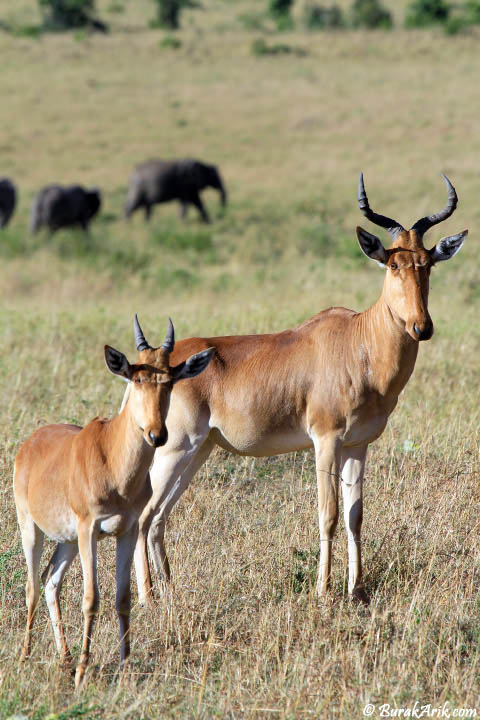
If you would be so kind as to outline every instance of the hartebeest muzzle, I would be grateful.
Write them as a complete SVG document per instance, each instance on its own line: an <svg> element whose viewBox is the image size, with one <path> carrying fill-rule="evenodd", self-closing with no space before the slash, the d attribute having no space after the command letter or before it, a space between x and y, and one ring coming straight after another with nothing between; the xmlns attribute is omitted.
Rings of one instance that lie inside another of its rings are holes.
<svg viewBox="0 0 480 720"><path fill-rule="evenodd" d="M433 324L431 320L426 323L424 328L419 327L415 322L413 328L418 338L419 341L428 340L433 336L434 329Z"/></svg>
<svg viewBox="0 0 480 720"><path fill-rule="evenodd" d="M157 448L165 445L168 439L168 432L165 427L160 433L156 434L151 430L149 431L147 436L151 442L150 443L153 447Z"/></svg>

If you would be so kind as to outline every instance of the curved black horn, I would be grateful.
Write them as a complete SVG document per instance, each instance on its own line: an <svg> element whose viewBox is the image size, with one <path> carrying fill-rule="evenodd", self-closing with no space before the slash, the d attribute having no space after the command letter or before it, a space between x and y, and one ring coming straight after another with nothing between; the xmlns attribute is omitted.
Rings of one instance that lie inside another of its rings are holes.
<svg viewBox="0 0 480 720"><path fill-rule="evenodd" d="M161 347L169 352L173 351L175 341L174 332L174 327L171 318L169 318L169 323L166 335L165 340Z"/></svg>
<svg viewBox="0 0 480 720"><path fill-rule="evenodd" d="M146 340L138 320L137 314L135 314L134 319L134 334L136 346L139 352L146 349L151 349L150 346Z"/></svg>
<svg viewBox="0 0 480 720"><path fill-rule="evenodd" d="M455 189L449 179L442 173L441 175L446 185L448 194L447 204L444 209L439 213L424 217L419 220L413 225L412 230L416 230L421 238L427 230L451 216L457 206L458 198Z"/></svg>
<svg viewBox="0 0 480 720"><path fill-rule="evenodd" d="M368 198L365 190L363 178L363 172L360 176L358 188L358 200L360 209L365 216L372 222L388 230L394 240L400 232L404 230L403 226L398 223L394 220L385 216L376 213L372 211L369 205Z"/></svg>

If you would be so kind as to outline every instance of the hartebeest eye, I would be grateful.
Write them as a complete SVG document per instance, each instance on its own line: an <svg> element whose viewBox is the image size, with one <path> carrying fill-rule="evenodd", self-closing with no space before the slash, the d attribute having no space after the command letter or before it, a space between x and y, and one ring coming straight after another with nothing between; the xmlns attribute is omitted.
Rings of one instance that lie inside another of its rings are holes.
<svg viewBox="0 0 480 720"><path fill-rule="evenodd" d="M393 261L390 265L390 267L392 270L396 270L398 269L398 265L394 262Z"/></svg>

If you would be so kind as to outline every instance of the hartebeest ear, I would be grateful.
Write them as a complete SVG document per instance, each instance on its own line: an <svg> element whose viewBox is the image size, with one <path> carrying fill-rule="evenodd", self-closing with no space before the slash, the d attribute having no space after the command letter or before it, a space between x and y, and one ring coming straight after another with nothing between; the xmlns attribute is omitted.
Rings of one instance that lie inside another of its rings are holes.
<svg viewBox="0 0 480 720"><path fill-rule="evenodd" d="M132 368L124 354L110 346L105 345L104 350L106 366L112 373L120 376L128 380L131 380Z"/></svg>
<svg viewBox="0 0 480 720"><path fill-rule="evenodd" d="M208 365L215 352L215 347L212 347L193 355L184 362L172 368L172 378L174 382L184 379L192 378L200 374Z"/></svg>
<svg viewBox="0 0 480 720"><path fill-rule="evenodd" d="M438 244L429 251L433 263L447 260L454 256L459 251L463 244L469 231L465 230L455 235L441 239Z"/></svg>
<svg viewBox="0 0 480 720"><path fill-rule="evenodd" d="M368 257L377 261L383 264L386 264L388 257L387 253L380 240L378 237L357 226L356 231L360 246L362 250Z"/></svg>

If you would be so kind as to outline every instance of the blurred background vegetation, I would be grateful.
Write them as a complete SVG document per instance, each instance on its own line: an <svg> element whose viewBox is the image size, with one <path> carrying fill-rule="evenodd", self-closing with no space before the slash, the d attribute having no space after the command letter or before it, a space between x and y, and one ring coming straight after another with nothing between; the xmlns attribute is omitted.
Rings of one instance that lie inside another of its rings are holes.
<svg viewBox="0 0 480 720"><path fill-rule="evenodd" d="M344 28L391 29L395 24L393 12L380 0L352 0L347 7L345 1L328 5L314 0L264 0L256 3L256 12L243 15L243 22L252 29L259 28L269 19L273 21L277 30L282 31L293 30L296 26L314 30L328 30ZM407 28L422 28L434 25L441 25L447 33L453 34L472 25L480 24L480 0L409 0L398 5L404 5L403 25ZM108 24L97 18L95 0L38 0L43 22L39 25L15 26L14 32L26 34L36 34L45 30L62 30L84 27L94 30L108 31ZM180 29L182 12L187 8L204 9L202 3L197 0L151 0L156 15L149 21L149 26L176 30ZM106 11L121 13L125 5L118 1L110 4Z"/></svg>

